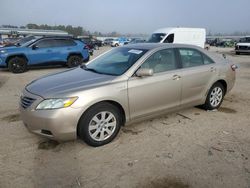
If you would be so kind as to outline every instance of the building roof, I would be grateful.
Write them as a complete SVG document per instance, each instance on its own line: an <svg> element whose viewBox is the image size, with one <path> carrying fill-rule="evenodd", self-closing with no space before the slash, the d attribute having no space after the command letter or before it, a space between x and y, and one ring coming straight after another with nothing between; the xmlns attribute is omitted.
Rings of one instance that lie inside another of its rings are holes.
<svg viewBox="0 0 250 188"><path fill-rule="evenodd" d="M65 36L70 35L67 32L59 30L48 30L32 29L28 29L12 28L0 28L0 34L11 35L56 35Z"/></svg>

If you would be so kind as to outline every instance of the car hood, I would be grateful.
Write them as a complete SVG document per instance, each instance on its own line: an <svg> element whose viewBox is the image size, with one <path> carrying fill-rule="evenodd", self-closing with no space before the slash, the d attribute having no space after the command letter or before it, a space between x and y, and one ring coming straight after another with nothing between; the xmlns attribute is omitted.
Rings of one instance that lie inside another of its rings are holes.
<svg viewBox="0 0 250 188"><path fill-rule="evenodd" d="M19 47L17 47L13 45L14 46L2 47L0 49L3 50L10 51L8 50L12 51L10 50L15 50Z"/></svg>
<svg viewBox="0 0 250 188"><path fill-rule="evenodd" d="M116 76L107 75L95 73L93 72L87 71L79 67L79 68L72 69L62 72L49 75L43 77L33 81L25 87L27 88L25 89L32 93L40 96L44 98L66 97L65 95L71 96L70 95L75 93L76 92L82 91L86 89L95 87L104 84L106 84L112 81Z"/></svg>
<svg viewBox="0 0 250 188"><path fill-rule="evenodd" d="M250 46L250 43L246 42L247 43L237 43L237 45L244 46Z"/></svg>

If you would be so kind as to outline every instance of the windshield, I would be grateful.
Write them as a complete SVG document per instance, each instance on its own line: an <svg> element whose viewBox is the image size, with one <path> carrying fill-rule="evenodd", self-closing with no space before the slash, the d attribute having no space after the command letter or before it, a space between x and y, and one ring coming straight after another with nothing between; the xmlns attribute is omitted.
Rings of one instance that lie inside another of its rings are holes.
<svg viewBox="0 0 250 188"><path fill-rule="evenodd" d="M242 38L241 37L240 42L245 43L249 43L250 41L250 37L244 37L246 38Z"/></svg>
<svg viewBox="0 0 250 188"><path fill-rule="evenodd" d="M127 48L123 47L121 48L116 48L114 49L94 60L90 63L86 65L85 69L91 71L102 74L115 75L121 75L125 72L140 58L147 52L147 50L137 49Z"/></svg>
<svg viewBox="0 0 250 188"><path fill-rule="evenodd" d="M153 43L157 43L161 41L166 35L165 33L153 33L149 39L148 42Z"/></svg>

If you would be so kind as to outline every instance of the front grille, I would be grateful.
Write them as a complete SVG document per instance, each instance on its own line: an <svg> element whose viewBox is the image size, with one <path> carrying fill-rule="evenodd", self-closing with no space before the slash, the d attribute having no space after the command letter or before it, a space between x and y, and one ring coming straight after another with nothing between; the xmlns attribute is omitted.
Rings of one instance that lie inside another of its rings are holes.
<svg viewBox="0 0 250 188"><path fill-rule="evenodd" d="M21 101L20 102L22 107L25 109L32 105L32 104L36 99L24 96L21 96Z"/></svg>
<svg viewBox="0 0 250 188"><path fill-rule="evenodd" d="M239 49L242 50L250 50L250 47L246 46L239 46Z"/></svg>

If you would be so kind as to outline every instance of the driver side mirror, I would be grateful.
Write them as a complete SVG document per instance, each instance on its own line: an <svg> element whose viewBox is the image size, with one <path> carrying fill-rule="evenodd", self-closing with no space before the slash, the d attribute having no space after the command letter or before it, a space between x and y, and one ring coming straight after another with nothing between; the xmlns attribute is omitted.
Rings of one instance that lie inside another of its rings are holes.
<svg viewBox="0 0 250 188"><path fill-rule="evenodd" d="M153 69L141 68L136 72L135 76L136 75L138 77L143 77L152 76L153 74Z"/></svg>
<svg viewBox="0 0 250 188"><path fill-rule="evenodd" d="M32 50L34 50L38 49L38 46L37 45L33 45L32 48Z"/></svg>

